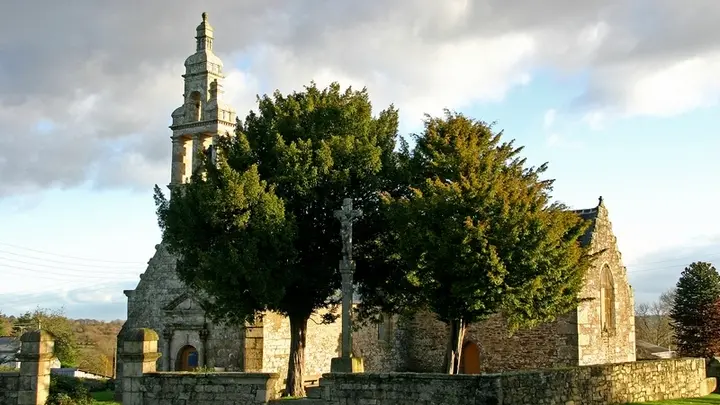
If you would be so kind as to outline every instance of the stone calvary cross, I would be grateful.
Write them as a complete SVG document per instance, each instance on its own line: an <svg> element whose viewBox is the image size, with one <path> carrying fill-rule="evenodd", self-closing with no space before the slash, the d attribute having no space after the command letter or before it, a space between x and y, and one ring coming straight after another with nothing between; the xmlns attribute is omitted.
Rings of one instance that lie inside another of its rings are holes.
<svg viewBox="0 0 720 405"><path fill-rule="evenodd" d="M354 292L353 285L353 272L355 268L355 264L352 258L352 230L353 222L363 215L362 210L352 208L352 199L344 198L341 210L334 211L334 216L341 222L342 256L339 267L342 279L342 353L340 358L333 358L331 362L331 372L363 372L362 358L352 358L351 317L351 311Z"/></svg>

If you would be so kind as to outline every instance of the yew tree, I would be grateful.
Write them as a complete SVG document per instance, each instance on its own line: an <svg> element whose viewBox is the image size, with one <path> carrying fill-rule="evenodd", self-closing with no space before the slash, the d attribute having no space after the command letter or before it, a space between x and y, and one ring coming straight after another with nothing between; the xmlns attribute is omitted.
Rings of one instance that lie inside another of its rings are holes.
<svg viewBox="0 0 720 405"><path fill-rule="evenodd" d="M355 225L356 234L371 239L380 227L376 223L381 190L392 190L398 160L395 155L398 115L392 106L373 116L367 90L341 90L337 82L322 90L313 83L302 91L284 95L279 92L258 99L257 111L251 111L244 122L238 122L237 132L219 142L214 160L208 159L189 184L173 190L169 202L156 187L159 221L169 250L179 256L178 274L185 283L206 295L207 310L214 319L237 324L253 320L261 311L273 311L289 317L291 335L286 395L304 396L303 381L304 357L308 319L315 311L338 304L340 281L338 265L341 256L340 225L333 215L346 197L352 198L354 205L369 213Z"/></svg>
<svg viewBox="0 0 720 405"><path fill-rule="evenodd" d="M502 133L494 132L491 125L446 110L443 118L426 117L424 131L416 137L416 146L409 160L410 180L406 193L385 194L383 209L386 231L378 237L382 247L377 249L386 262L383 271L365 272L359 270L364 316L369 316L372 307L391 312L422 309L431 311L450 326L445 371L454 375L458 371L466 325L487 319L492 314L501 313L508 322L508 332L546 322L577 307L584 278L593 258L578 240L588 225L562 204L551 201L552 180L541 178L548 165L529 167L521 154L522 148L502 140Z"/></svg>
<svg viewBox="0 0 720 405"><path fill-rule="evenodd" d="M694 262L684 269L677 283L674 300L670 313L678 354L690 357L709 357L719 354L714 351L714 347L720 339L720 316L716 313L720 308L716 303L720 298L720 275L712 264L705 262Z"/></svg>

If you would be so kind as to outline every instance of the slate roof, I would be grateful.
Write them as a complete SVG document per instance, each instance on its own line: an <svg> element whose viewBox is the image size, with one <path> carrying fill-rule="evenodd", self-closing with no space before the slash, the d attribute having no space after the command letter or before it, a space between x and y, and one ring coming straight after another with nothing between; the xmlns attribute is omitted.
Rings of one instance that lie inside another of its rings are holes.
<svg viewBox="0 0 720 405"><path fill-rule="evenodd" d="M591 221L590 225L587 229L584 235L580 237L581 244L585 246L589 245L591 241L592 235L595 229L595 223L598 213L598 209L596 206L595 208L575 210L571 211L581 216L585 221Z"/></svg>

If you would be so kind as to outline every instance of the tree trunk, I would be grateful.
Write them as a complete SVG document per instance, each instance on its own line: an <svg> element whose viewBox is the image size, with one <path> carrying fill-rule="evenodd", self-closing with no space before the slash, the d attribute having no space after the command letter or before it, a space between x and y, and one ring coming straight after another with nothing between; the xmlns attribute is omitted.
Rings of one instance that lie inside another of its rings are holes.
<svg viewBox="0 0 720 405"><path fill-rule="evenodd" d="M286 395L296 397L304 397L305 393L303 383L303 378L305 351L306 342L307 322L310 316L299 315L289 315L290 325L291 341L286 386Z"/></svg>
<svg viewBox="0 0 720 405"><path fill-rule="evenodd" d="M461 319L450 321L450 331L445 362L445 372L448 374L458 374L459 370L462 350L466 328L466 323Z"/></svg>

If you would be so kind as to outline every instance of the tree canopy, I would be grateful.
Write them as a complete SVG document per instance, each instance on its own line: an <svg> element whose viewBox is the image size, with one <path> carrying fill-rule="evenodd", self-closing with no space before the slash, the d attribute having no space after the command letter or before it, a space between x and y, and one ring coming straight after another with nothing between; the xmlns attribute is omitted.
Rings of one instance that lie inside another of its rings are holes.
<svg viewBox="0 0 720 405"><path fill-rule="evenodd" d="M291 344L286 393L294 396L303 394L302 377L307 320L314 311L336 304L340 285L338 266L341 246L338 223L333 214L346 196L352 198L355 206L371 213L354 228L372 240L371 234L380 227L373 223L380 202L379 192L393 187L397 163L395 152L398 116L393 106L373 117L367 91L342 90L336 82L321 91L313 82L305 91L284 95L279 92L259 98L257 112L251 110L244 123L239 121L236 133L218 141L216 162L206 159L202 170L195 173L190 183L173 190L169 201L157 186L155 195L159 221L168 250L178 256L178 274L187 285L199 289L212 305L207 305L208 312L214 319L234 323L252 321L259 312L270 310L289 316L291 325Z"/></svg>
<svg viewBox="0 0 720 405"><path fill-rule="evenodd" d="M717 354L713 349L715 342L720 341L720 330L716 321L718 317L716 311L720 310L720 305L716 305L720 297L720 276L714 266L707 262L694 262L684 269L677 283L674 301L670 313L678 354L691 357L710 357Z"/></svg>
<svg viewBox="0 0 720 405"><path fill-rule="evenodd" d="M426 117L424 132L416 137L416 146L409 160L409 186L405 193L385 194L383 207L385 231L379 238L386 265L383 273L359 270L365 317L373 307L396 313L404 308L429 309L452 327L445 370L456 374L465 326L501 312L505 317L511 330L548 321L577 307L585 275L592 258L578 240L588 226L581 218L561 204L551 202L552 180L541 180L547 166L527 167L520 153L523 149L501 140L502 134L493 131L491 125L446 110L445 116L438 118Z"/></svg>
<svg viewBox="0 0 720 405"><path fill-rule="evenodd" d="M73 322L65 316L63 310L48 310L39 308L33 311L29 311L18 317L13 324L13 334L18 337L27 330L41 329L46 330L54 335L55 340L54 353L63 367L76 367L79 359L79 349L75 332Z"/></svg>

